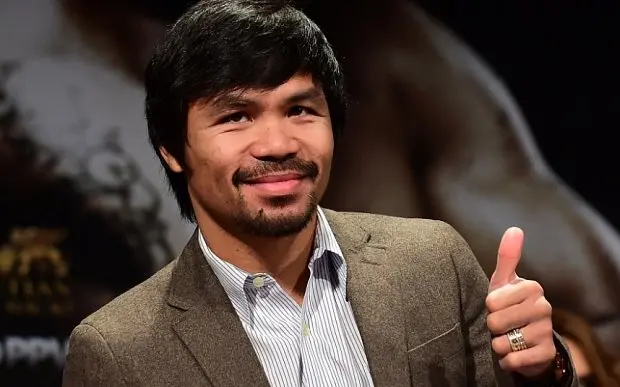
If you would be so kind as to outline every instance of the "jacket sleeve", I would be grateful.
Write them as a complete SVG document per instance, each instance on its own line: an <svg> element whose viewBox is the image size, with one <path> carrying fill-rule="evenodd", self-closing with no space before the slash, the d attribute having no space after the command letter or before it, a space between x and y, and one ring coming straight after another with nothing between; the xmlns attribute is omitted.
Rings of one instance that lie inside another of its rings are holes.
<svg viewBox="0 0 620 387"><path fill-rule="evenodd" d="M62 387L121 387L126 385L121 373L117 362L107 343L98 331L93 326L82 323L75 328L70 336L68 352L63 377Z"/></svg>
<svg viewBox="0 0 620 387"><path fill-rule="evenodd" d="M562 339L558 334L554 332L554 342L557 350L560 352L564 359L569 359L571 364L566 364L568 374L565 379L564 383L557 387L579 387L578 379L576 375L573 361L569 353L568 347Z"/></svg>
<svg viewBox="0 0 620 387"><path fill-rule="evenodd" d="M467 386L497 386L498 382L496 378L496 366L491 345L491 338L486 323L487 312L485 302L488 290L488 280L486 276L466 241L450 226L445 223L446 232L449 236L452 261L458 278L461 301L461 322L465 344L467 379Z"/></svg>

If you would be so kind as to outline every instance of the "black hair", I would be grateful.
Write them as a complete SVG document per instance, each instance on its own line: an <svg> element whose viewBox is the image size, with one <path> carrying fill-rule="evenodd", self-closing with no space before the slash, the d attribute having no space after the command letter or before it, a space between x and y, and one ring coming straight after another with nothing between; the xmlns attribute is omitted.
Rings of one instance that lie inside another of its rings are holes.
<svg viewBox="0 0 620 387"><path fill-rule="evenodd" d="M346 114L346 100L342 70L330 45L318 26L301 11L285 0L203 0L193 6L177 20L157 46L145 73L146 103L146 115L150 141L164 168L171 189L177 200L182 216L191 222L196 220L189 196L185 173L174 173L163 160L160 150L161 146L184 166L184 152L187 136L187 116L190 104L200 100L208 100L229 91L249 89L266 90L275 88L297 74L310 75L315 83L322 88L328 104L335 138L344 127Z"/></svg>

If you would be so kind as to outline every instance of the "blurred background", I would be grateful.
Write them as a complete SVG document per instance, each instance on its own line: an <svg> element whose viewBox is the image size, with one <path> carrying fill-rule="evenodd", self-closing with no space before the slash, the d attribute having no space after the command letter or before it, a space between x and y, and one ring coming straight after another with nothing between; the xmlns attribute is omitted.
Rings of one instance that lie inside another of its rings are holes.
<svg viewBox="0 0 620 387"><path fill-rule="evenodd" d="M352 101L348 127L337 149L331 186L322 204L332 209L440 219L452 224L468 240L487 274L493 271L500 236L508 226L519 225L526 232L526 246L519 275L542 283L555 311L555 328L567 338L584 379L595 385L612 385L620 356L620 191L617 107L620 103L620 30L614 22L620 15L619 2L528 2L509 0L473 4L461 1L353 0L304 0L301 5L323 29L343 62ZM0 386L59 386L69 332L82 318L177 257L194 228L181 220L157 160L148 144L143 109L142 71L159 36L193 1L165 0L0 0Z"/></svg>

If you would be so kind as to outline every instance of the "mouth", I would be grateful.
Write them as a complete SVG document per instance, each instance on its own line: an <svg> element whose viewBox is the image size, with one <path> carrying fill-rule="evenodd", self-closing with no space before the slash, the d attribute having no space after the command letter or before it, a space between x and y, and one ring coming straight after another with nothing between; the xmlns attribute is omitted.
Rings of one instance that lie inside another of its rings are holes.
<svg viewBox="0 0 620 387"><path fill-rule="evenodd" d="M296 190L303 182L306 177L304 174L288 172L287 173L275 174L270 174L250 179L244 182L245 185L270 195L289 195L294 194Z"/></svg>

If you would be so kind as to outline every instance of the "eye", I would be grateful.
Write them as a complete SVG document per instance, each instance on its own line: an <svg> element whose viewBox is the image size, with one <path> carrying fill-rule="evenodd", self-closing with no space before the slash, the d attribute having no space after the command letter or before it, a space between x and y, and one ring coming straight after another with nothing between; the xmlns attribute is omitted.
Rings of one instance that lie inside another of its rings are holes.
<svg viewBox="0 0 620 387"><path fill-rule="evenodd" d="M314 114L313 110L307 107L301 106L293 106L289 111L289 116L299 116L309 114Z"/></svg>
<svg viewBox="0 0 620 387"><path fill-rule="evenodd" d="M250 120L249 119L248 115L242 112L237 112L230 114L222 118L218 123L224 124L227 123L241 123L245 122Z"/></svg>

